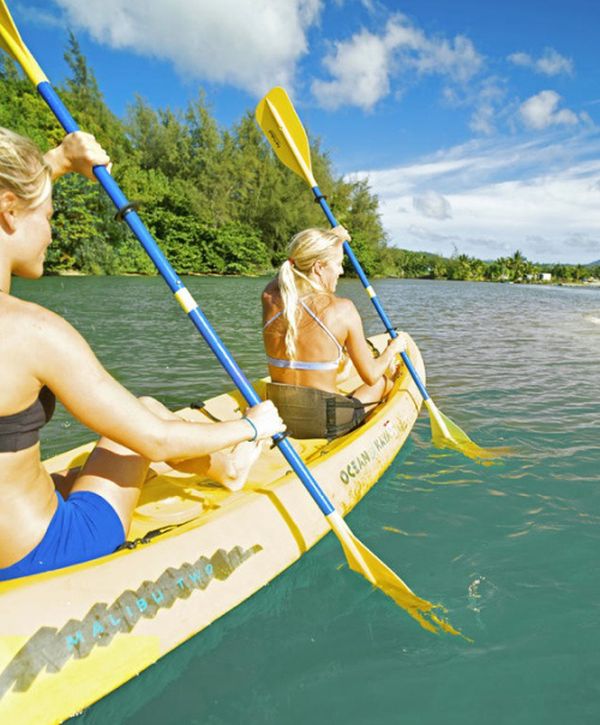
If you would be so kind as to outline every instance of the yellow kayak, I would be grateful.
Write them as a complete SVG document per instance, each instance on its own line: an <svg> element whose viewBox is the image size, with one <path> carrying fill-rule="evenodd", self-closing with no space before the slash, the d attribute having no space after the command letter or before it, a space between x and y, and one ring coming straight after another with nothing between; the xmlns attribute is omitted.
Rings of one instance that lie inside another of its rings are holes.
<svg viewBox="0 0 600 725"><path fill-rule="evenodd" d="M243 490L233 493L208 480L169 469L146 481L128 537L130 547L105 557L52 572L0 583L0 723L59 723L105 696L256 592L303 555L329 531L328 523L277 449L265 447ZM402 447L416 420L423 399L404 368L386 402L378 406L360 428L332 442L319 439L292 442L340 514L349 512L378 480ZM189 420L203 420L212 416L222 419L238 416L245 406L236 392L209 399L203 409L178 411ZM93 443L45 461L50 473L79 465ZM407 351L421 378L425 379L422 357L409 337ZM340 380L340 389L349 392L360 384L356 373L350 368ZM385 334L370 339L382 351L389 339ZM263 396L265 380L255 383L258 394Z"/></svg>

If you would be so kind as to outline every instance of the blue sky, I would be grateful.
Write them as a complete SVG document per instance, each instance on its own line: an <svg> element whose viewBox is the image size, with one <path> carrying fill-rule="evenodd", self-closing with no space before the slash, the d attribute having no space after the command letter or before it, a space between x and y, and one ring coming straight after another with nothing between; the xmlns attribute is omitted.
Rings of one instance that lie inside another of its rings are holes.
<svg viewBox="0 0 600 725"><path fill-rule="evenodd" d="M534 261L590 262L600 258L600 55L597 39L600 6L596 0L486 0L219 0L7 0L25 41L52 81L60 82L68 72L63 59L67 27L76 33L110 107L121 116L137 92L156 107L182 108L203 88L220 124L230 126L273 85L285 85L310 133L321 138L339 174L368 178L381 203L382 220L392 245L450 255L455 251L489 259L519 250Z"/></svg>

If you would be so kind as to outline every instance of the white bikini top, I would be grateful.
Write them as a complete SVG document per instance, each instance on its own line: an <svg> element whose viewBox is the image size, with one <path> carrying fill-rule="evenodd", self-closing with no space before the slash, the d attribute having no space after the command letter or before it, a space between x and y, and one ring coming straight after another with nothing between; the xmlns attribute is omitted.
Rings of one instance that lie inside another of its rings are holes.
<svg viewBox="0 0 600 725"><path fill-rule="evenodd" d="M274 358L267 356L268 363L274 367L298 370L320 370L324 371L337 370L344 355L344 350L333 333L328 328L301 299L300 304L307 313L319 326L335 344L338 349L338 354L336 359L332 361L303 361ZM272 324L276 319L280 317L283 311L281 310L271 318L264 325L263 330Z"/></svg>

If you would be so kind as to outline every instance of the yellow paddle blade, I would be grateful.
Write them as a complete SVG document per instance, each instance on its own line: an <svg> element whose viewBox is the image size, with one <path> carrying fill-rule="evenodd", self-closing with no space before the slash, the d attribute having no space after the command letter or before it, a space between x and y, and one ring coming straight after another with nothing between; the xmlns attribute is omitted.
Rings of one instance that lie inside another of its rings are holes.
<svg viewBox="0 0 600 725"><path fill-rule="evenodd" d="M351 534L354 546L358 549L360 556L367 566L374 579L372 583L412 616L426 630L436 633L441 630L454 635L463 635L448 623L436 615L435 610L445 611L441 605L435 605L415 595L400 577L396 574L363 544ZM358 573L365 575L364 566L341 541L346 554L350 568Z"/></svg>
<svg viewBox="0 0 600 725"><path fill-rule="evenodd" d="M508 447L483 448L471 440L467 434L456 424L441 412L429 399L425 402L430 414L430 420L432 435L432 442L436 447L453 449L474 460L485 465L492 465L492 459L497 459L511 454L512 450Z"/></svg>
<svg viewBox="0 0 600 725"><path fill-rule="evenodd" d="M32 82L37 86L41 82L47 81L47 78L23 42L4 0L0 0L0 47L12 57L23 69Z"/></svg>
<svg viewBox="0 0 600 725"><path fill-rule="evenodd" d="M255 118L281 162L308 182L312 189L316 184L312 172L309 143L305 130L285 90L280 87L275 87L258 103L255 113Z"/></svg>
<svg viewBox="0 0 600 725"><path fill-rule="evenodd" d="M381 590L418 622L426 630L437 633L441 630L451 634L463 636L460 632L455 629L448 623L436 615L435 610L445 611L441 605L435 605L415 595L405 582L354 536L341 517L338 519L334 516L338 520L332 521L332 516L328 517L333 530L340 540L350 568L354 571L362 575L376 587Z"/></svg>

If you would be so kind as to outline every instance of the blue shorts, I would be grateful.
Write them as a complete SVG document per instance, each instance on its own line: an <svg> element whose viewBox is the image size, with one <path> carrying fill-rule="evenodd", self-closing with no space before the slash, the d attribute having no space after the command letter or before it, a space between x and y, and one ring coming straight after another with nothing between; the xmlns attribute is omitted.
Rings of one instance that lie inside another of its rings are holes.
<svg viewBox="0 0 600 725"><path fill-rule="evenodd" d="M18 562L6 568L0 568L0 581L22 577L60 568L100 557L111 553L125 541L125 533L120 519L113 507L100 495L87 491L77 491L70 494L66 501L57 490L58 507L41 542L28 554Z"/></svg>

